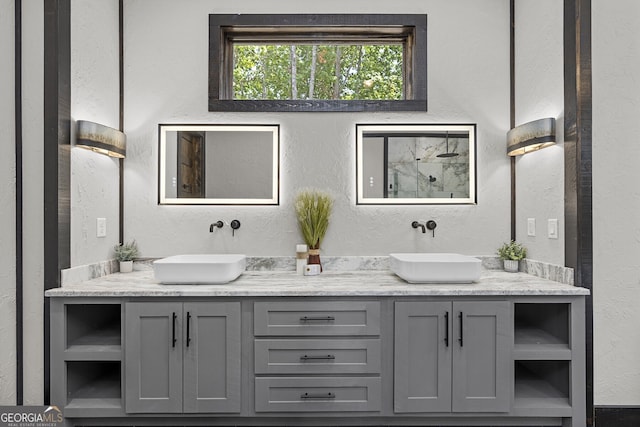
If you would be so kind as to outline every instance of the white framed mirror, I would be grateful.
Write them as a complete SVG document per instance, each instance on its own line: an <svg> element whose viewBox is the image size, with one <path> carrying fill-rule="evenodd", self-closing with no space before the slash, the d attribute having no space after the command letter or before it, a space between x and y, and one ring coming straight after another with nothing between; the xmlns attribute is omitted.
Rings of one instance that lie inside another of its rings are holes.
<svg viewBox="0 0 640 427"><path fill-rule="evenodd" d="M356 204L476 204L476 124L356 124Z"/></svg>
<svg viewBox="0 0 640 427"><path fill-rule="evenodd" d="M279 205L279 125L166 124L159 124L159 204L204 205Z"/></svg>

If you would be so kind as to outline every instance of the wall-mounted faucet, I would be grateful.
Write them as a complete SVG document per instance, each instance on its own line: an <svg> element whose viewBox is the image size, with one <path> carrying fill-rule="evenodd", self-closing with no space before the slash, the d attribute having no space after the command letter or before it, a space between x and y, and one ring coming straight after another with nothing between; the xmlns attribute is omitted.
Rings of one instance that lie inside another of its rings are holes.
<svg viewBox="0 0 640 427"><path fill-rule="evenodd" d="M210 232L213 232L215 228L221 228L224 226L224 222L220 220L219 220L216 222L211 224L210 227Z"/></svg>
<svg viewBox="0 0 640 427"><path fill-rule="evenodd" d="M413 221L411 225L413 229L414 228L421 228L422 232L422 233L426 233L427 229L433 232L433 237L435 237L435 231L434 231L437 226L437 223L433 220L428 220L424 225L417 221Z"/></svg>
<svg viewBox="0 0 640 427"><path fill-rule="evenodd" d="M422 233L426 233L426 230L425 225L422 224L417 221L413 221L411 225L413 229L414 228L420 228L422 229Z"/></svg>
<svg viewBox="0 0 640 427"><path fill-rule="evenodd" d="M239 229L241 225L240 221L236 219L233 219L230 224L227 224L231 227L232 231L232 235L235 236L235 231ZM225 222L221 220L216 221L218 222L212 223L210 226L210 230L208 231L212 232L217 228L221 228L224 226Z"/></svg>

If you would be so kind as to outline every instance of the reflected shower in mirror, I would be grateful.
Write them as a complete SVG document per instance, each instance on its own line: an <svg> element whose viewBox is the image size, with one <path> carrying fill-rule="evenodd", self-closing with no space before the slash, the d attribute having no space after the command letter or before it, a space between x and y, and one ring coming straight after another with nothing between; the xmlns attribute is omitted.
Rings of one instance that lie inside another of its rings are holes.
<svg viewBox="0 0 640 427"><path fill-rule="evenodd" d="M241 205L277 205L279 201L279 125L207 125L159 124L159 204L218 204Z"/></svg>
<svg viewBox="0 0 640 427"><path fill-rule="evenodd" d="M356 126L357 166L357 204L476 204L476 158L475 154L476 142L476 124L431 125L423 124L360 124Z"/></svg>

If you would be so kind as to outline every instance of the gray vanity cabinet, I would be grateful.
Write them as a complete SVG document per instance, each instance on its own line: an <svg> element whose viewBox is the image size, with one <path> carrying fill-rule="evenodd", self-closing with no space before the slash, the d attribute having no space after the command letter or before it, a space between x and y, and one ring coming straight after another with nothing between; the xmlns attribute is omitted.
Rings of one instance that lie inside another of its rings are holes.
<svg viewBox="0 0 640 427"><path fill-rule="evenodd" d="M191 303L169 302L128 302L126 306L125 355L126 375L126 413L229 413L240 412L240 302L207 302Z"/></svg>
<svg viewBox="0 0 640 427"><path fill-rule="evenodd" d="M585 371L584 294L503 295L505 287L501 283L492 294L429 295L431 288L407 285L407 293L419 290L428 294L328 297L267 296L237 295L230 295L232 287L221 289L222 295L182 296L160 295L143 295L103 296L62 296L51 298L51 402L63 410L65 427L92 425L115 426L147 425L164 426L274 426L361 425L409 426L444 425L453 426L482 425L503 426L548 425L572 427L585 426Z"/></svg>
<svg viewBox="0 0 640 427"><path fill-rule="evenodd" d="M511 352L510 303L505 301L403 301L395 303L394 412L399 413L442 412L508 412L510 408L510 358Z"/></svg>

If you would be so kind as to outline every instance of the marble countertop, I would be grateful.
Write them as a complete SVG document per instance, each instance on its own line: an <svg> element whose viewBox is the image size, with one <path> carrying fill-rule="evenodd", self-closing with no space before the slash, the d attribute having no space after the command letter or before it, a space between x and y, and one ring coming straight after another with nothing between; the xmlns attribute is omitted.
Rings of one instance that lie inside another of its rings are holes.
<svg viewBox="0 0 640 427"><path fill-rule="evenodd" d="M292 271L246 271L236 280L230 283L221 285L164 285L155 280L151 270L137 271L130 273L117 273L47 291L45 295L49 297L220 297L331 296L335 297L354 296L467 296L588 295L587 289L548 280L524 273L509 273L499 270L484 269L478 282L470 284L409 284L387 270L361 271L328 271L316 276L301 276Z"/></svg>

